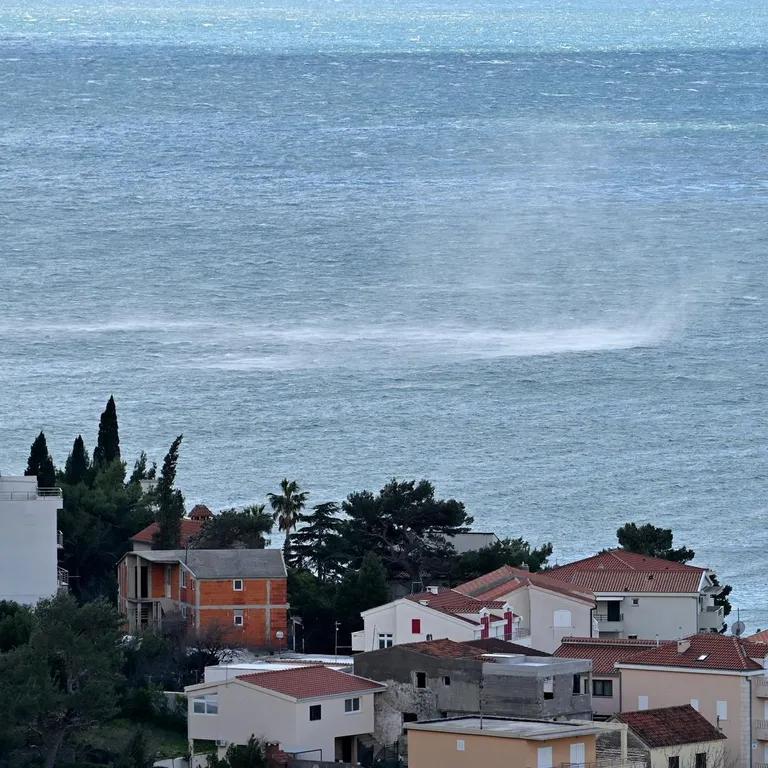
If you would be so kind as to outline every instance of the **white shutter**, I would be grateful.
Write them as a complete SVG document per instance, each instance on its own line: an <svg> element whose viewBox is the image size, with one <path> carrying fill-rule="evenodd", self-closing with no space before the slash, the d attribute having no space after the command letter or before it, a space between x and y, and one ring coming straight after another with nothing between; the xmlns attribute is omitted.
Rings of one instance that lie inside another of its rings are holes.
<svg viewBox="0 0 768 768"><path fill-rule="evenodd" d="M649 707L649 697L646 695L639 695L638 698L638 710L647 710Z"/></svg>
<svg viewBox="0 0 768 768"><path fill-rule="evenodd" d="M718 719L725 722L728 718L727 701L717 701L717 715Z"/></svg>
<svg viewBox="0 0 768 768"><path fill-rule="evenodd" d="M577 743L570 746L570 761L571 765L577 765L584 766L585 762L585 743Z"/></svg>
<svg viewBox="0 0 768 768"><path fill-rule="evenodd" d="M553 758L553 747L543 747L538 749L537 768L552 768L553 764L552 762Z"/></svg>

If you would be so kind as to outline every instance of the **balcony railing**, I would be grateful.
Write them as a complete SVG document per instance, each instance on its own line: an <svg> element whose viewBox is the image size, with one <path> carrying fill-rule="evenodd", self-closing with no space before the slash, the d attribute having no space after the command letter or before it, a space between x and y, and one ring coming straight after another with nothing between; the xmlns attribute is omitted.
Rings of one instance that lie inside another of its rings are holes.
<svg viewBox="0 0 768 768"><path fill-rule="evenodd" d="M0 500L5 501L23 501L34 500L38 498L62 498L62 490L59 488L39 488L35 491L4 491L0 492Z"/></svg>
<svg viewBox="0 0 768 768"><path fill-rule="evenodd" d="M57 579L59 589L68 588L69 582L69 577L68 572L65 568L57 567Z"/></svg>
<svg viewBox="0 0 768 768"><path fill-rule="evenodd" d="M753 737L762 741L768 741L768 720L754 720L753 723Z"/></svg>
<svg viewBox="0 0 768 768"><path fill-rule="evenodd" d="M609 616L608 614L595 614L595 619L599 622L603 623L608 622L612 622L614 623L623 621L624 619L623 613L619 613L621 614Z"/></svg>

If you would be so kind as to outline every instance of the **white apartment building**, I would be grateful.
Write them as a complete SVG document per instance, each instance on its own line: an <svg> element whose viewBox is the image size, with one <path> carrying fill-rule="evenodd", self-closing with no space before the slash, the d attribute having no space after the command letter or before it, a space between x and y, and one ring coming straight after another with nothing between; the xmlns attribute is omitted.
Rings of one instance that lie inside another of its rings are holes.
<svg viewBox="0 0 768 768"><path fill-rule="evenodd" d="M57 488L47 489L38 488L37 478L33 476L11 477L0 477L0 599L34 606L42 598L52 597L60 586L67 585L67 573L58 567L58 550L62 545L62 540L57 528L57 513L62 507L61 490Z"/></svg>

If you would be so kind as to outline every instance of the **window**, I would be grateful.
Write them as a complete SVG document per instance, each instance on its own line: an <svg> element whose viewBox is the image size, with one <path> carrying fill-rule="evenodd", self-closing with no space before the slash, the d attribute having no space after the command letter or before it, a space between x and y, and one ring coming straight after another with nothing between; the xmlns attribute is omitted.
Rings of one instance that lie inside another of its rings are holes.
<svg viewBox="0 0 768 768"><path fill-rule="evenodd" d="M243 612L240 610L236 610L233 615L234 621L234 625L240 627L244 626L244 621Z"/></svg>
<svg viewBox="0 0 768 768"><path fill-rule="evenodd" d="M218 715L218 698L217 694L209 694L203 696L197 697L193 699L193 711L195 714L214 715Z"/></svg>
<svg viewBox="0 0 768 768"><path fill-rule="evenodd" d="M679 756L672 756L668 758L668 768L680 768L680 760Z"/></svg>
<svg viewBox="0 0 768 768"><path fill-rule="evenodd" d="M417 715L414 713L403 713L403 721L404 723L415 722L418 720Z"/></svg>
<svg viewBox="0 0 768 768"><path fill-rule="evenodd" d="M421 619L412 619L411 624L411 630L412 634L421 634Z"/></svg>
<svg viewBox="0 0 768 768"><path fill-rule="evenodd" d="M638 710L647 710L649 707L649 697L646 695L639 695L638 698Z"/></svg>
<svg viewBox="0 0 768 768"><path fill-rule="evenodd" d="M186 572L182 567L181 572L181 586L182 588L186 588L187 584L186 576Z"/></svg>
<svg viewBox="0 0 768 768"><path fill-rule="evenodd" d="M570 628L572 624L571 612L568 610L555 610L553 616L553 626L561 628Z"/></svg>
<svg viewBox="0 0 768 768"><path fill-rule="evenodd" d="M627 635L628 639L638 639L638 635L636 634L632 635Z"/></svg>
<svg viewBox="0 0 768 768"><path fill-rule="evenodd" d="M717 715L718 721L726 721L728 718L727 701L717 701Z"/></svg>
<svg viewBox="0 0 768 768"><path fill-rule="evenodd" d="M462 739L457 739L456 746L457 751L465 751L465 741Z"/></svg>
<svg viewBox="0 0 768 768"><path fill-rule="evenodd" d="M551 700L554 696L553 691L553 678L545 678L543 682L543 698Z"/></svg>
<svg viewBox="0 0 768 768"><path fill-rule="evenodd" d="M444 685L446 686L450 686L451 684L451 678L448 676L444 676L443 681Z"/></svg>
<svg viewBox="0 0 768 768"><path fill-rule="evenodd" d="M309 708L309 721L317 721L321 720L321 705L311 705Z"/></svg>
<svg viewBox="0 0 768 768"><path fill-rule="evenodd" d="M360 712L360 700L359 696L354 698L346 699L345 702L345 713L349 714L356 713Z"/></svg>
<svg viewBox="0 0 768 768"><path fill-rule="evenodd" d="M426 672L416 672L416 687L422 689L426 688Z"/></svg>
<svg viewBox="0 0 768 768"><path fill-rule="evenodd" d="M186 619L187 615L187 606L183 604L182 604L180 608L181 617L185 619Z"/></svg>
<svg viewBox="0 0 768 768"><path fill-rule="evenodd" d="M575 696L581 694L581 675L577 674L573 674L573 685L572 692Z"/></svg>
<svg viewBox="0 0 768 768"><path fill-rule="evenodd" d="M379 649L389 648L393 646L393 634L378 634L379 644Z"/></svg>
<svg viewBox="0 0 768 768"><path fill-rule="evenodd" d="M592 684L593 692L592 690L592 695L596 697L613 697L613 680L603 680L593 679Z"/></svg>
<svg viewBox="0 0 768 768"><path fill-rule="evenodd" d="M698 713L699 709L699 700L697 699L691 699L690 702L691 707L695 709Z"/></svg>
<svg viewBox="0 0 768 768"><path fill-rule="evenodd" d="M191 586L192 591L195 591L195 586L196 582L194 578L190 578Z"/></svg>
<svg viewBox="0 0 768 768"><path fill-rule="evenodd" d="M707 753L695 753L695 768L707 768Z"/></svg>
<svg viewBox="0 0 768 768"><path fill-rule="evenodd" d="M639 598L632 598L632 599L631 603L633 607L635 607L639 606Z"/></svg>
<svg viewBox="0 0 768 768"><path fill-rule="evenodd" d="M233 582L233 590L236 591L243 591L243 580L241 579L234 579Z"/></svg>

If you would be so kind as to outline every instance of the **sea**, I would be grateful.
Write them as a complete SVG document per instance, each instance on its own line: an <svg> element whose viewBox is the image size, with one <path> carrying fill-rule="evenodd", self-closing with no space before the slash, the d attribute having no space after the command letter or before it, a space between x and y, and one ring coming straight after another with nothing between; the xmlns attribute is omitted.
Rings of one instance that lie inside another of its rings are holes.
<svg viewBox="0 0 768 768"><path fill-rule="evenodd" d="M767 501L768 5L764 0L395 0L4 0L0 5L0 472L22 473L31 443L41 428L60 467L78 433L94 448L100 411L112 393L117 401L123 454L130 466L142 449L159 463L176 435L184 434L178 481L189 506L200 501L215 509L260 502L285 477L298 480L313 504L380 487L391 478L429 478L440 496L463 500L478 530L554 545L553 563L564 563L616 544L615 530L628 521L666 526L727 584L748 632L768 626Z"/></svg>

